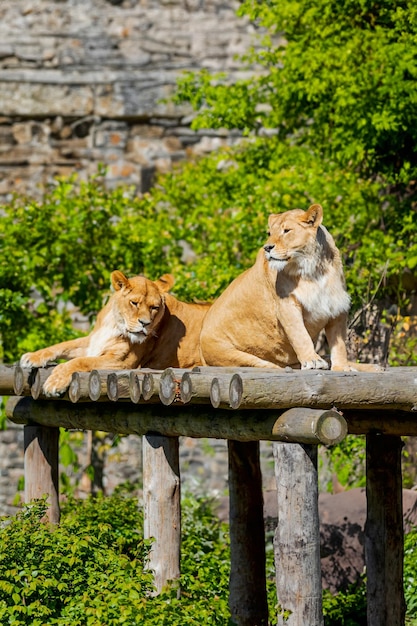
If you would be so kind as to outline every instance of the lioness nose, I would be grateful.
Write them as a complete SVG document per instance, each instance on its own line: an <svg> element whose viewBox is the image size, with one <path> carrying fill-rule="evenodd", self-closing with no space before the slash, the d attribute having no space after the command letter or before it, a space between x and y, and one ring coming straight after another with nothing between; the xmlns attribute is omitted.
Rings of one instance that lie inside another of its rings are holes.
<svg viewBox="0 0 417 626"><path fill-rule="evenodd" d="M263 246L265 251L268 252L269 252L274 248L274 244L266 244Z"/></svg>
<svg viewBox="0 0 417 626"><path fill-rule="evenodd" d="M149 320L139 319L139 322L144 326L146 326L150 324L151 320L147 319Z"/></svg>

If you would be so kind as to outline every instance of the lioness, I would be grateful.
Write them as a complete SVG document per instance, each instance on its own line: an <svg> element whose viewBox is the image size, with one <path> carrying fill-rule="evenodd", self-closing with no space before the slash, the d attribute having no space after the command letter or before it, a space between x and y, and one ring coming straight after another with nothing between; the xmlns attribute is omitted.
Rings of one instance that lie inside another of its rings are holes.
<svg viewBox="0 0 417 626"><path fill-rule="evenodd" d="M47 395L57 396L66 390L74 372L89 371L96 369L129 369L144 366L155 369L164 369L168 367L192 367L201 363L199 347L199 335L203 319L209 307L209 304L190 304L179 301L168 292L174 282L172 275L166 274L154 282L142 276L127 279L120 270L111 273L111 281L114 291L107 303L98 315L94 328L88 336L60 343L22 356L20 362L23 367L42 367L52 361L68 358L69 362L59 364L45 382L44 391Z"/></svg>
<svg viewBox="0 0 417 626"><path fill-rule="evenodd" d="M328 363L315 352L315 343L320 332L324 328L330 349L331 365L332 370L346 370L352 367L348 362L345 344L347 315L351 301L346 291L340 255L332 237L322 225L322 206L314 204L306 211L297 209L280 214L270 214L268 222L269 227L268 240L258 253L255 264L234 280L212 306L204 320L200 340L203 360L207 365L228 366L252 366L265 368L290 366L305 369L328 369Z"/></svg>

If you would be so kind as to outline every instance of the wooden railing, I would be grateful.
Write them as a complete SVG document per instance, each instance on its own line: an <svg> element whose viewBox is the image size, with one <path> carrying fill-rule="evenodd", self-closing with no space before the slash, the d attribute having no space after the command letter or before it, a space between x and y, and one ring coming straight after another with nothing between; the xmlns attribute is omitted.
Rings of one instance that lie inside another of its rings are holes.
<svg viewBox="0 0 417 626"><path fill-rule="evenodd" d="M180 494L179 435L228 439L231 550L230 607L232 618L239 626L267 625L267 618L262 482L259 460L259 440L273 440L279 521L274 538L279 604L291 614L287 620L279 615L278 624L289 626L322 626L319 519L318 514L317 446L338 443L348 434L366 434L367 510L365 553L367 570L368 626L400 626L404 625L402 487L401 472L401 436L417 434L417 368L393 368L379 373L209 368L187 370L99 372L75 374L66 395L56 400L43 398L42 385L52 368L32 371L2 366L0 370L0 394L10 395L6 410L9 420L25 425L25 496L27 500L49 493L49 517L52 522L59 522L58 473L58 449L59 427L143 435L145 537L155 537L150 559L158 590L180 575L180 537L181 525Z"/></svg>

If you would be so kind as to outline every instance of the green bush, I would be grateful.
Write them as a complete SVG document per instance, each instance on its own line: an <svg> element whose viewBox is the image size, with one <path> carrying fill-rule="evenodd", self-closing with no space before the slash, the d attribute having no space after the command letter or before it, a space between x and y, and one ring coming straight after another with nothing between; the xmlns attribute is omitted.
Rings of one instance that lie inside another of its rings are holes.
<svg viewBox="0 0 417 626"><path fill-rule="evenodd" d="M146 624L171 626L196 625L231 626L228 599L230 560L228 525L220 522L214 512L213 503L205 498L184 497L182 503L182 530L180 595L176 583L156 597L152 595L154 588L152 574L145 568L151 543L143 539L143 516L136 499L122 487L109 497L99 495L82 501L71 498L62 504L61 524L53 527L41 521L47 507L42 500L24 506L15 517L3 518L0 528L0 623L5 626L44 626L48 625L105 626ZM324 626L364 626L366 622L366 595L365 578L335 596L326 590L323 595ZM414 528L405 538L404 581L408 624L417 624L417 532ZM267 563L267 582L270 626L277 623L277 606L272 542L269 537L266 547Z"/></svg>
<svg viewBox="0 0 417 626"><path fill-rule="evenodd" d="M110 626L120 624L202 624L225 625L229 622L227 598L228 580L228 549L225 526L219 522L205 502L185 501L183 525L181 596L177 597L176 586L153 598L153 575L145 568L150 542L142 539L142 515L137 506L137 500L119 492L108 498L100 496L82 501L70 500L63 505L61 523L55 528L40 521L45 511L45 504L41 501L28 505L14 518L4 520L0 533L0 624L41 626L59 624L63 626L73 625Z"/></svg>

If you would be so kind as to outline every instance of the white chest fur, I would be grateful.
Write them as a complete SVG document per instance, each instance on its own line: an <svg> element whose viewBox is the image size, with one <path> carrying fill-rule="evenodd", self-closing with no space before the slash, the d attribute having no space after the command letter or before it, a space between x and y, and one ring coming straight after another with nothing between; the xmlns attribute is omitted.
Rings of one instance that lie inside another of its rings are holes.
<svg viewBox="0 0 417 626"><path fill-rule="evenodd" d="M348 312L350 307L350 299L339 277L335 276L335 272L331 271L313 280L301 281L292 293L301 304L308 317L312 322L325 321L338 317L340 314Z"/></svg>
<svg viewBox="0 0 417 626"><path fill-rule="evenodd" d="M121 335L122 333L121 329L116 326L111 310L103 320L103 322L99 329L93 331L90 336L89 347L88 345L87 356L91 357L100 355L107 349L110 342L115 338Z"/></svg>

